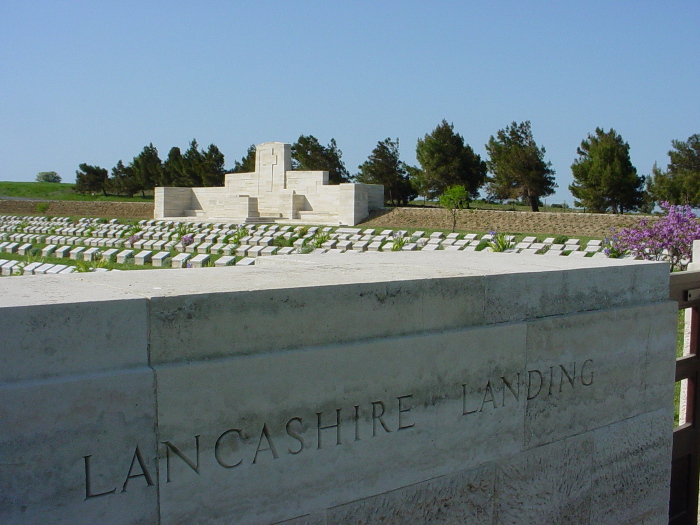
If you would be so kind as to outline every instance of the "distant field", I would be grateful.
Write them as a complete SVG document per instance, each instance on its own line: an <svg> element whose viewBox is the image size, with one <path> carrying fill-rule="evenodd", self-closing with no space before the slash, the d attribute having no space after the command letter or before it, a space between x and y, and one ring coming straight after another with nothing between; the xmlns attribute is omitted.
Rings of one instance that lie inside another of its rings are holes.
<svg viewBox="0 0 700 525"><path fill-rule="evenodd" d="M469 209L488 210L513 211L531 211L530 205L492 203L479 200L475 200L470 203ZM546 212L563 212L567 213L576 212L581 212L584 210L572 208L564 208L560 205L555 207L542 205L539 211ZM421 197L409 203L408 206L415 207L441 208L437 201L424 201Z"/></svg>
<svg viewBox="0 0 700 525"><path fill-rule="evenodd" d="M4 182L0 181L0 198L5 197L13 197L46 200L98 201L137 202L153 202L153 197L152 192L144 198L140 196L130 198L121 196L85 195L80 195L72 191L73 184L67 183L13 182Z"/></svg>

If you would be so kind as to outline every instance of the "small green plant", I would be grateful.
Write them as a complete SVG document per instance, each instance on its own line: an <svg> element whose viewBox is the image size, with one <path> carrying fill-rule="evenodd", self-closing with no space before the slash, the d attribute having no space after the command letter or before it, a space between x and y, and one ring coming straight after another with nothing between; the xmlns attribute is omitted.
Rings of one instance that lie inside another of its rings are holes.
<svg viewBox="0 0 700 525"><path fill-rule="evenodd" d="M310 242L310 244L315 248L321 248L322 244L330 240L330 234L326 232L323 232L319 230L314 236Z"/></svg>
<svg viewBox="0 0 700 525"><path fill-rule="evenodd" d="M136 224L130 224L126 229L122 230L121 235L121 237L132 237L136 235L142 231L142 228Z"/></svg>
<svg viewBox="0 0 700 525"><path fill-rule="evenodd" d="M569 237L565 235L559 235L555 237L554 240L553 244L565 244L569 239Z"/></svg>
<svg viewBox="0 0 700 525"><path fill-rule="evenodd" d="M489 232L493 236L491 241L488 244L491 248L493 252L503 252L513 247L514 243L508 239L508 235L504 233L494 232Z"/></svg>
<svg viewBox="0 0 700 525"><path fill-rule="evenodd" d="M482 251L490 245L489 241L483 240L481 240L477 246L476 245L475 251Z"/></svg>
<svg viewBox="0 0 700 525"><path fill-rule="evenodd" d="M468 207L471 200L468 191L464 186L458 185L454 185L447 188L443 194L439 198L439 202L440 206L448 210L452 216L452 232L455 232L456 227L457 213L458 211Z"/></svg>
<svg viewBox="0 0 700 525"><path fill-rule="evenodd" d="M50 203L46 202L38 202L36 205L36 209L37 213L44 214L47 212L50 206Z"/></svg>
<svg viewBox="0 0 700 525"><path fill-rule="evenodd" d="M240 240L244 237L248 235L248 230L246 227L242 226L241 227L237 229L234 233L230 235L229 242L229 243L234 244L240 244Z"/></svg>
<svg viewBox="0 0 700 525"><path fill-rule="evenodd" d="M284 247L289 247L293 246L293 243L295 239L295 237L291 237L288 239L282 236L277 236L279 237L274 238L273 243L274 246L277 246L281 248Z"/></svg>
<svg viewBox="0 0 700 525"><path fill-rule="evenodd" d="M308 232L308 226L301 226L295 229L296 232L299 237L304 237Z"/></svg>
<svg viewBox="0 0 700 525"><path fill-rule="evenodd" d="M391 247L391 251L401 251L407 242L407 238L405 237L399 237L395 238Z"/></svg>

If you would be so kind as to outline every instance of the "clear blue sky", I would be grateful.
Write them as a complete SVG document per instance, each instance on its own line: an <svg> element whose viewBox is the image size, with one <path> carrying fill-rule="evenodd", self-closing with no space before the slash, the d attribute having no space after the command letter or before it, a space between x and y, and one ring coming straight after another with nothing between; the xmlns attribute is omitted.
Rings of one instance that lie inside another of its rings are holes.
<svg viewBox="0 0 700 525"><path fill-rule="evenodd" d="M39 171L56 170L66 182L73 182L79 162L111 168L122 158L127 163L151 141L164 159L172 145L185 149L193 137L204 147L214 142L225 155L228 168L244 155L249 144L271 141L294 142L300 134L314 134L324 145L334 136L352 174L381 139L399 137L402 160L415 164L415 142L445 118L483 158L489 137L513 121L531 120L534 136L553 164L559 189L547 202L573 201L568 188L577 145L597 127L614 128L630 144L632 161L642 175L650 172L654 162L666 167L671 139L684 139L700 130L700 1L592 1L316 2L161 1L1 0L0 5L0 180L32 181Z"/></svg>

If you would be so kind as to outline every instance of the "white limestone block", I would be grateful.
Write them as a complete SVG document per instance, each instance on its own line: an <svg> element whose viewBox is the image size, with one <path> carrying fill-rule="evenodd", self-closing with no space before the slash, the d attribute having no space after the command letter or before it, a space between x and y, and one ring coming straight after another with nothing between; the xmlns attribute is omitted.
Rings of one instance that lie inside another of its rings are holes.
<svg viewBox="0 0 700 525"><path fill-rule="evenodd" d="M170 267L171 263L172 263L171 256L170 252L164 251L160 251L152 256L151 262L154 267Z"/></svg>
<svg viewBox="0 0 700 525"><path fill-rule="evenodd" d="M53 264L49 263L45 263L33 269L33 274L36 275L42 274L42 275L47 273L47 269L48 270L54 266Z"/></svg>
<svg viewBox="0 0 700 525"><path fill-rule="evenodd" d="M43 248L41 253L43 258L44 257L53 256L54 253L57 247L56 245L48 245Z"/></svg>
<svg viewBox="0 0 700 525"><path fill-rule="evenodd" d="M77 261L78 260L83 260L83 252L87 249L81 245L70 250L70 258Z"/></svg>
<svg viewBox="0 0 700 525"><path fill-rule="evenodd" d="M116 262L120 264L128 264L132 262L134 257L134 251L130 249L126 249L118 253L116 258Z"/></svg>
<svg viewBox="0 0 700 525"><path fill-rule="evenodd" d="M46 271L47 276L48 275L54 275L59 273L69 267L66 265L61 264L57 264L52 267Z"/></svg>
<svg viewBox="0 0 700 525"><path fill-rule="evenodd" d="M188 261L192 256L191 254L187 253L180 253L172 257L172 268L182 268L186 266Z"/></svg>
<svg viewBox="0 0 700 525"><path fill-rule="evenodd" d="M207 266L210 260L210 256L207 254L197 254L189 261L192 268L201 268Z"/></svg>
<svg viewBox="0 0 700 525"><path fill-rule="evenodd" d="M234 256L223 256L221 257L215 261L215 266L219 267L235 265L236 261L236 257Z"/></svg>
<svg viewBox="0 0 700 525"><path fill-rule="evenodd" d="M13 260L9 261L5 260L0 260L0 273L4 276L9 276L14 274L15 269L20 263L20 261Z"/></svg>
<svg viewBox="0 0 700 525"><path fill-rule="evenodd" d="M151 262L152 258L153 252L149 250L142 250L134 256L134 264L139 265L144 265Z"/></svg>
<svg viewBox="0 0 700 525"><path fill-rule="evenodd" d="M93 247L85 250L82 255L83 256L83 260L87 261L91 261L96 260L100 258L100 253L101 253L99 249L95 247Z"/></svg>
<svg viewBox="0 0 700 525"><path fill-rule="evenodd" d="M235 255L239 257L246 257L246 256L248 252L254 246L250 245L242 244L237 247L235 251Z"/></svg>
<svg viewBox="0 0 700 525"><path fill-rule="evenodd" d="M247 257L243 257L243 258L237 261L236 266L251 266L255 264L255 258Z"/></svg>

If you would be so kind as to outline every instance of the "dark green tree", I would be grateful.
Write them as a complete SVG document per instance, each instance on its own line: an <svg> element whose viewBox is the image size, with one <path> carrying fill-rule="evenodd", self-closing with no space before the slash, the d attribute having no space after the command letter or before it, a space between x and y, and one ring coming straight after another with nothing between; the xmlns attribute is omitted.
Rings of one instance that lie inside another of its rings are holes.
<svg viewBox="0 0 700 525"><path fill-rule="evenodd" d="M654 201L667 201L673 204L687 204L693 207L700 207L700 134L694 134L686 141L672 140L672 149L668 153L670 160L666 170L662 170L655 165L648 185L648 189Z"/></svg>
<svg viewBox="0 0 700 525"><path fill-rule="evenodd" d="M193 138L188 148L182 157L186 182L185 186L200 187L204 185L204 176L205 168L203 154L199 151L197 141Z"/></svg>
<svg viewBox="0 0 700 525"><path fill-rule="evenodd" d="M338 184L350 181L350 176L341 158L343 153L337 146L335 139L331 138L330 142L328 146L324 146L312 135L307 136L301 135L297 141L292 145L291 152L293 169L298 170L312 170L329 171L329 184Z"/></svg>
<svg viewBox="0 0 700 525"><path fill-rule="evenodd" d="M233 173L250 173L255 172L256 168L255 164L256 158L256 147L253 143L248 149L245 156L239 161L235 161L234 168L230 171Z"/></svg>
<svg viewBox="0 0 700 525"><path fill-rule="evenodd" d="M83 163L79 165L79 170L76 171L76 183L74 189L77 193L83 193L81 194L102 192L106 196L107 194L106 189L108 178L108 170L98 166L94 166Z"/></svg>
<svg viewBox="0 0 700 525"><path fill-rule="evenodd" d="M431 197L431 189L430 181L424 171L418 167L404 164L404 167L407 173L412 188L416 195L423 197L423 205L425 206L428 198Z"/></svg>
<svg viewBox="0 0 700 525"><path fill-rule="evenodd" d="M444 119L430 134L426 134L423 139L418 139L416 149L416 156L422 168L427 186L431 197L441 194L449 187L456 185L464 186L472 197L477 197L479 189L485 181L487 172L486 165L468 144L465 144L463 137L459 134L454 132L453 124L449 124Z"/></svg>
<svg viewBox="0 0 700 525"><path fill-rule="evenodd" d="M36 182L40 182L59 183L61 182L61 178L56 171L47 171L45 172L39 172L36 177Z"/></svg>
<svg viewBox="0 0 700 525"><path fill-rule="evenodd" d="M572 194L577 200L575 204L594 212L603 213L609 210L616 214L635 210L644 204L644 177L637 175L637 169L632 165L629 153L629 144L612 128L607 132L597 127L594 134L589 134L577 149L578 157L571 166L574 181L569 187Z"/></svg>
<svg viewBox="0 0 700 525"><path fill-rule="evenodd" d="M163 164L162 186L187 186L189 181L188 181L183 158L179 147L172 147L169 152L167 157Z"/></svg>
<svg viewBox="0 0 700 525"><path fill-rule="evenodd" d="M530 122L526 121L519 124L515 122L503 129L498 131L496 136L491 136L485 147L490 157L486 162L488 169L492 175L488 180L487 190L490 196L499 199L522 199L529 203L532 211L539 211L540 198L551 195L557 186L554 180L554 172L550 162L544 160L545 148L538 148L532 135Z"/></svg>
<svg viewBox="0 0 700 525"><path fill-rule="evenodd" d="M383 184L385 200L393 206L405 205L416 196L411 184L404 165L399 159L399 142L388 138L379 142L365 162L359 166L359 172L356 178L357 182L371 184Z"/></svg>
<svg viewBox="0 0 700 525"><path fill-rule="evenodd" d="M112 168L111 176L108 181L108 186L110 193L131 197L137 193L140 189L140 184L136 180L131 166L125 166L121 160L119 160L116 166Z"/></svg>
<svg viewBox="0 0 700 525"><path fill-rule="evenodd" d="M201 152L203 167L202 176L203 186L223 186L226 172L225 167L225 159L223 153L214 144L210 144L207 150Z"/></svg>
<svg viewBox="0 0 700 525"><path fill-rule="evenodd" d="M147 146L145 146L141 153L132 160L131 167L134 178L138 184L143 196L145 196L145 191L149 191L153 190L155 186L160 185L163 173L162 162L154 145L151 143Z"/></svg>

